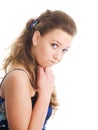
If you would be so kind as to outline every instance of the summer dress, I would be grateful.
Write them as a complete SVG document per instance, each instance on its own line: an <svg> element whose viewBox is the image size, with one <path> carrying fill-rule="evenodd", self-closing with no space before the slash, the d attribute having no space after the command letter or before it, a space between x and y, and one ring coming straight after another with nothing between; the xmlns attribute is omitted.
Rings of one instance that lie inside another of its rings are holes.
<svg viewBox="0 0 98 130"><path fill-rule="evenodd" d="M0 130L9 130L9 128L6 116L5 103L5 99L1 97L0 98ZM49 105L46 117L42 130L46 130L46 125L47 121L50 117L52 113L52 109L51 105ZM31 97L32 106L32 110L33 108L38 96L38 95L37 91L33 97ZM3 81L6 77L8 73L4 76L4 77L1 83L1 85ZM19 70L23 71L27 74L23 69L16 69ZM16 70L15 68L14 70Z"/></svg>

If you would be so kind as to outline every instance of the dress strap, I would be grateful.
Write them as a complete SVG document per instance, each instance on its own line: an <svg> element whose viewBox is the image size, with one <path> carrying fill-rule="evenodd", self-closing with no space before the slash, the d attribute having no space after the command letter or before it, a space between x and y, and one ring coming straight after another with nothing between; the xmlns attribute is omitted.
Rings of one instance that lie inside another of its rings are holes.
<svg viewBox="0 0 98 130"><path fill-rule="evenodd" d="M13 69L7 73L6 73L1 82L0 86L1 86L4 80L9 73L16 70L24 71L29 79L29 80L31 84L32 85L33 85L31 80L28 74L24 69L19 68L15 68Z"/></svg>

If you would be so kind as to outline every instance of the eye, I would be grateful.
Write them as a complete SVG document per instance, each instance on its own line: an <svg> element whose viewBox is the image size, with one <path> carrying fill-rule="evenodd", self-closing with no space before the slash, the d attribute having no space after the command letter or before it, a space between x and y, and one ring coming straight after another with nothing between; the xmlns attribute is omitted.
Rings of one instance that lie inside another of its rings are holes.
<svg viewBox="0 0 98 130"><path fill-rule="evenodd" d="M68 52L68 49L63 49L62 52L64 53Z"/></svg>
<svg viewBox="0 0 98 130"><path fill-rule="evenodd" d="M51 44L54 49L58 48L58 44L54 43Z"/></svg>

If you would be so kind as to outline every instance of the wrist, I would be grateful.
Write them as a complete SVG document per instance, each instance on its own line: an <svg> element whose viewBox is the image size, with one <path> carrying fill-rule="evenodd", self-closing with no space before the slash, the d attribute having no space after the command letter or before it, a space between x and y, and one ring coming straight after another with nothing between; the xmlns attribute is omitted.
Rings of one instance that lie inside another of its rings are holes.
<svg viewBox="0 0 98 130"><path fill-rule="evenodd" d="M49 94L46 93L38 92L38 98L43 101L49 101L50 103L51 95L52 94L47 93Z"/></svg>

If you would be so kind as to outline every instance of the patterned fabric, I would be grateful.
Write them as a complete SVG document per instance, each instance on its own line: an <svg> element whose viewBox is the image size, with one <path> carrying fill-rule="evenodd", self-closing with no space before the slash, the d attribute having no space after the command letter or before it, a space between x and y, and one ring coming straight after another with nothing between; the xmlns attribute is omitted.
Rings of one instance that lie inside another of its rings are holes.
<svg viewBox="0 0 98 130"><path fill-rule="evenodd" d="M6 118L5 103L5 100L4 99L0 97L0 127L7 127L8 129L8 124Z"/></svg>
<svg viewBox="0 0 98 130"><path fill-rule="evenodd" d="M5 108L4 99L0 97L0 120L5 120L6 119Z"/></svg>
<svg viewBox="0 0 98 130"><path fill-rule="evenodd" d="M0 130L1 130L2 127L2 130L5 128L8 128L8 123L6 117L5 105L5 101L1 96L0 99ZM42 130L46 130L46 125L47 121L50 117L52 113L52 108L49 104L49 106L46 118L43 126ZM32 104L32 108L33 108L38 96L37 93L31 98Z"/></svg>
<svg viewBox="0 0 98 130"><path fill-rule="evenodd" d="M10 130L8 129L8 122L7 122L7 118L6 119L5 100L2 97L0 97L0 130ZM49 105L48 112L47 112L47 115L42 130L46 130L46 124L48 119L49 119L52 113L52 107ZM38 97L38 93L36 92L35 95L33 97L31 97L31 102L32 102L32 109L33 109L34 105ZM27 72L24 71L24 70L18 68L14 69L14 70L20 70L25 72L27 75L28 76ZM1 85L2 85L2 83L8 74L9 72L4 77L3 80L1 81ZM12 70L13 71L13 70ZM29 77L28 78L29 78ZM29 80L30 80L30 79ZM31 81L30 82L31 82Z"/></svg>

